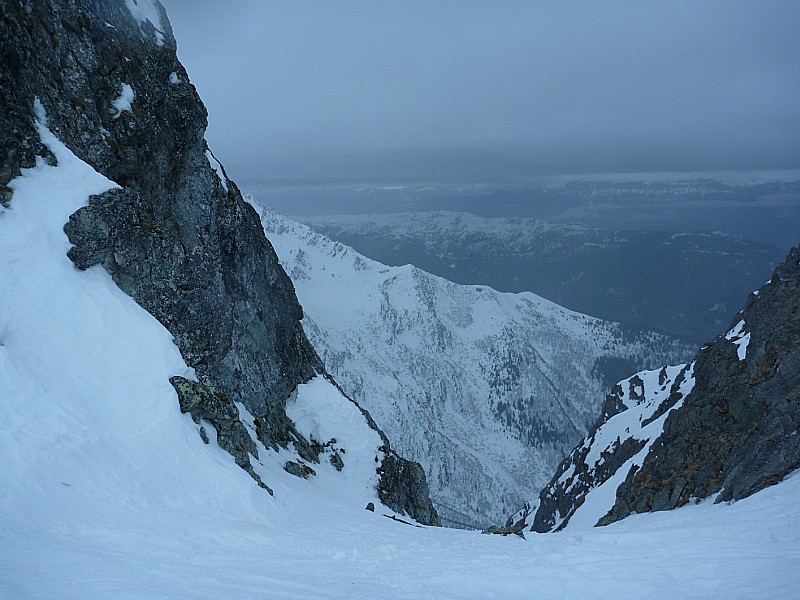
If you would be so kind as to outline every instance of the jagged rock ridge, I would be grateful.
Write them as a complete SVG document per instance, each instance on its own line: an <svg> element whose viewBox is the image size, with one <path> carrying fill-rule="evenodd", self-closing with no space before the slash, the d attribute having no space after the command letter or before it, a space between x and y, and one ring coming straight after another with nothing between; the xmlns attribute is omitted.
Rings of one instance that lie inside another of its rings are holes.
<svg viewBox="0 0 800 600"><path fill-rule="evenodd" d="M567 526L577 516L585 524L608 524L635 513L672 509L705 498L714 497L716 502L739 500L778 482L800 465L800 250L794 248L776 270L768 283L748 297L746 307L738 314L727 333L701 349L692 364L638 375L620 383L609 396L597 428L563 461L535 507L530 505L509 520L519 528L531 523L535 531L549 531ZM653 421L662 421L662 426L645 431Z"/></svg>
<svg viewBox="0 0 800 600"><path fill-rule="evenodd" d="M195 398L212 398L229 407L221 418L232 426L217 426L218 440L229 432L237 439L246 434L234 423L238 418L235 403L239 402L255 417L258 440L275 449L293 444L309 461L318 460L318 453L285 415L286 400L297 386L326 371L299 324L303 314L289 279L281 268L256 215L205 144L206 111L176 56L176 44L163 7L152 0L16 2L0 0L0 177L0 201L7 206L12 194L6 184L40 156L51 162L56 160L39 140L34 125L34 102L39 102L52 130L77 156L121 187L93 198L90 205L73 214L65 229L74 246L69 255L79 269L101 264L120 287L170 330L187 364L194 368L203 391L196 390ZM394 483L399 492L392 496L395 510L412 512L425 492L414 478L403 479L405 486ZM228 445L240 465L247 470L254 445L230 439ZM406 464L397 456L385 468ZM386 444L385 456L394 456Z"/></svg>
<svg viewBox="0 0 800 600"><path fill-rule="evenodd" d="M747 306L737 317L728 332L700 351L696 359L695 388L685 401L683 410L677 411L667 420L663 434L654 444L641 469L630 472L619 489L614 507L601 524L613 522L630 514L669 509L684 505L694 499L716 495L716 502L739 500L781 480L800 465L800 249L794 248L777 268L769 282L748 298Z"/></svg>

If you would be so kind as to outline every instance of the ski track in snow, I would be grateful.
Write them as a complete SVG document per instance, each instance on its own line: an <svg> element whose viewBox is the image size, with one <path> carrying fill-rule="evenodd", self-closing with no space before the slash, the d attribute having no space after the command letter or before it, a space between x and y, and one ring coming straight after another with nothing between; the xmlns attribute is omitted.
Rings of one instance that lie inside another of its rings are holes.
<svg viewBox="0 0 800 600"><path fill-rule="evenodd" d="M368 490L345 486L322 464L317 478L304 482L282 471L287 455L263 450L258 469L276 492L271 498L216 445L203 445L189 416L181 415L168 376L191 375L166 329L118 289L103 269L75 270L65 253L70 246L61 228L71 212L114 184L75 158L47 129L40 109L40 134L59 160L57 168L40 163L12 182L12 208L0 210L0 396L4 413L0 425L0 455L4 456L0 487L0 598L79 600L182 598L558 598L793 598L800 584L800 482L798 475L731 506L706 503L666 513L636 516L608 527L564 534L530 535L528 541L449 529L409 527L362 509ZM301 394L327 394L318 381ZM346 412L331 399L333 415L346 420Z"/></svg>

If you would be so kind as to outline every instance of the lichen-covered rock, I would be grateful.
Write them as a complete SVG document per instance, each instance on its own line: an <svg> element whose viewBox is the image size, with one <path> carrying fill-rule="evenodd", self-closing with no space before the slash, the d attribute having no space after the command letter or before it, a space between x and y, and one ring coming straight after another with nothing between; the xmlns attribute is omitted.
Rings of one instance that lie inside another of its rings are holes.
<svg viewBox="0 0 800 600"><path fill-rule="evenodd" d="M214 394L201 384L179 376L169 378L177 393L181 412L191 414L192 418L200 426L200 435L205 443L210 443L202 422L210 423L215 428L217 443L235 458L236 464L249 473L261 487L273 493L254 470L250 461L250 454L258 459L258 449L240 419L239 412L235 405L222 393Z"/></svg>
<svg viewBox="0 0 800 600"><path fill-rule="evenodd" d="M169 379L177 393L181 412L190 413L194 421L199 425L204 421L211 423L217 432L217 440L219 444L236 458L237 465L249 464L248 454L258 458L258 449L240 420L238 409L223 393L214 394L201 384L179 376L175 376Z"/></svg>
<svg viewBox="0 0 800 600"><path fill-rule="evenodd" d="M176 386L188 411L214 423L218 439L253 476L247 454L253 454L256 445L214 399L241 402L254 417L258 439L271 449L293 446L305 461L318 462L318 456L285 414L285 403L294 389L325 369L299 324L303 314L292 285L265 236L258 216L208 149L205 141L206 111L176 55L176 44L163 8L156 1L153 20L135 18L124 0L53 0L37 2L0 1L0 203L7 203L11 195L8 182L40 158L55 160L38 140L32 108L37 97L48 115L50 129L82 160L121 187L91 199L91 203L74 214L64 229L74 246L68 255L80 270L101 264L120 287L171 331L185 361L194 369L201 383L197 388L180 381Z"/></svg>

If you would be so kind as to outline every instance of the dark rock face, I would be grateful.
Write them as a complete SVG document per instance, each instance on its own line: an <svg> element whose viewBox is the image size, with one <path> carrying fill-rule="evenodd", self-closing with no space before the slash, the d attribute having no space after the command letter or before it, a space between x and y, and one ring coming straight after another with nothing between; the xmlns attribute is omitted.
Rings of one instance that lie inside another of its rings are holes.
<svg viewBox="0 0 800 600"><path fill-rule="evenodd" d="M157 318L173 333L186 361L212 389L242 403L262 421L260 440L267 446L278 447L298 439L283 411L286 399L297 384L306 381L324 369L298 324L302 313L290 283L262 236L258 236L258 223L249 206L239 199L235 203L224 199L207 206L202 220L154 216L136 193L128 190L106 192L72 216L65 229L75 246L69 254L79 269L102 263L120 287ZM199 229L202 233L188 233L185 229Z"/></svg>
<svg viewBox="0 0 800 600"><path fill-rule="evenodd" d="M696 359L696 385L683 406L668 417L663 435L655 442L641 468L630 473L618 489L616 504L600 524L616 521L632 513L666 510L687 504L693 498L705 498L716 494L716 501L739 500L780 481L800 464L800 249L794 247L766 285L749 297L746 308L735 318L730 332L701 350Z"/></svg>
<svg viewBox="0 0 800 600"><path fill-rule="evenodd" d="M40 97L53 130L77 155L123 188L98 196L71 217L65 229L74 246L69 255L80 270L101 263L117 284L172 332L184 358L210 390L241 402L263 422L261 441L270 446L285 445L296 437L282 409L292 389L324 369L298 323L302 313L292 286L263 235L256 213L242 198L233 182L223 182L210 166L204 138L206 111L175 54L175 42L163 13L163 45L159 45L151 23L137 24L123 2L96 1L80 7L70 2L29 3L29 10L11 2L2 8L4 51L10 69L4 69L4 84L3 113L15 134L3 137L4 154L20 157L5 172L31 165L37 137L32 128L31 109L35 97ZM135 94L129 110L120 111L113 104L127 84Z"/></svg>
<svg viewBox="0 0 800 600"><path fill-rule="evenodd" d="M150 21L136 22L122 0L23 2L0 0L0 202L7 203L12 195L6 184L39 156L49 157L33 126L33 99L39 98L48 116L51 130L80 158L122 187L92 199L90 205L73 214L64 230L75 247L68 254L80 270L100 263L120 287L170 330L187 364L194 368L203 385L193 388L187 380L173 382L186 409L197 420L206 419L213 423L221 443L246 470L255 446L240 422L233 401L241 402L255 416L258 439L271 448L285 447L292 442L306 460L317 461L316 455L285 414L285 401L297 386L325 370L299 324L303 314L290 281L264 235L258 216L210 153L204 139L207 113L175 54L175 40L162 6L158 31ZM397 487L415 498L422 491L412 477ZM213 399L227 398L228 413Z"/></svg>
<svg viewBox="0 0 800 600"><path fill-rule="evenodd" d="M392 451L387 449L386 456L379 470L381 476L378 488L378 496L382 503L398 512L405 513L421 523L430 525L441 526L441 521L429 497L429 490L424 471L418 463L409 461L398 456ZM410 495L409 489L413 491Z"/></svg>
<svg viewBox="0 0 800 600"><path fill-rule="evenodd" d="M749 297L745 309L738 314L728 332L700 350L693 362L682 367L664 367L655 378L654 372L646 373L648 384L636 375L620 383L607 398L601 419L587 438L561 463L555 475L540 495L537 511L528 506L510 518L509 525L532 523L532 530L542 532L562 529L583 504L590 493L619 472L625 476L616 489L616 499L610 511L596 522L602 526L636 513L674 509L695 500L714 496L717 502L741 499L778 482L800 465L800 249L795 248L775 271L771 281ZM663 428L655 427L655 438L647 428L663 417Z"/></svg>

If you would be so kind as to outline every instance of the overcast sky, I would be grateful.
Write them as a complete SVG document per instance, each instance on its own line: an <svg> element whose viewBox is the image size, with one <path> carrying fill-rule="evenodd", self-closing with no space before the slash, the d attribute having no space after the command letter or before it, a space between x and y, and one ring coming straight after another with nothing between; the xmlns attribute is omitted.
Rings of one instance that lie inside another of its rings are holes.
<svg viewBox="0 0 800 600"><path fill-rule="evenodd" d="M458 180L499 181L537 175L604 172L800 169L800 0L579 2L575 1L373 1L164 0L178 43L178 54L210 112L207 140L235 179L334 179L355 181Z"/></svg>

